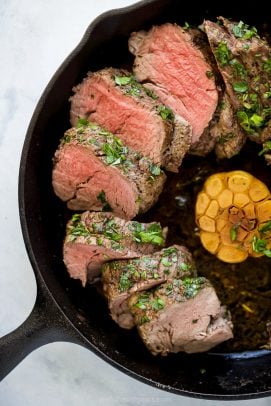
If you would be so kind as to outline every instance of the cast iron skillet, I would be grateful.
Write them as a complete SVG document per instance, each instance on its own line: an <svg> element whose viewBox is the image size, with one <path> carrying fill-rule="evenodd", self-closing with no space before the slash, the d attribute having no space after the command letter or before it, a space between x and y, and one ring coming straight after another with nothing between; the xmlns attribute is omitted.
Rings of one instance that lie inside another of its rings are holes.
<svg viewBox="0 0 271 406"><path fill-rule="evenodd" d="M131 31L168 21L200 23L205 17L214 18L218 15L229 16L238 20L242 19L254 24L263 23L265 16L255 18L253 5L246 4L246 16L242 15L227 9L227 5L209 8L204 2L196 6L190 2L183 3L176 0L147 0L126 8L105 13L91 24L81 42L61 66L52 79L41 98L35 111L27 133L22 154L19 181L19 204L21 223L26 246L37 280L38 291L35 306L28 319L16 330L0 340L0 373L1 379L7 374L30 352L44 344L55 341L67 341L79 344L93 351L99 356L128 375L161 389L182 395L213 399L247 399L267 396L271 394L271 351L261 351L233 354L223 354L209 353L190 355L183 354L171 355L164 359L152 357L145 348L134 331L125 331L118 328L110 318L105 304L92 286L82 289L78 283L69 279L63 265L61 252L66 220L70 215L65 208L64 204L55 197L51 185L52 156L64 131L69 127L69 99L72 87L80 81L88 70L93 70L108 66L119 66L131 62L127 48L127 39Z"/></svg>

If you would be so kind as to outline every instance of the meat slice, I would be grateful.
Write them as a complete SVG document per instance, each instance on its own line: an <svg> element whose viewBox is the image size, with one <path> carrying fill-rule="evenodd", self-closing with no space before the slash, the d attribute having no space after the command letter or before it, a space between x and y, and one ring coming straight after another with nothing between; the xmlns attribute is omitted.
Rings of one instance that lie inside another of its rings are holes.
<svg viewBox="0 0 271 406"><path fill-rule="evenodd" d="M258 36L256 28L248 26L241 21L239 23L230 21L224 18L220 17L219 24L209 21L204 21L204 29L207 35L212 51L216 57L217 63L225 83L227 95L234 110L239 125L242 129L244 134L254 141L261 143L271 138L271 94L270 90L271 72L271 50L267 42Z"/></svg>
<svg viewBox="0 0 271 406"><path fill-rule="evenodd" d="M210 129L211 137L216 142L215 149L216 154L219 159L230 158L239 153L244 145L246 141L246 136L243 131L239 124L233 108L230 101L229 97L226 92L223 98L221 110L219 119L217 123Z"/></svg>
<svg viewBox="0 0 271 406"><path fill-rule="evenodd" d="M160 103L156 95L137 82L129 71L117 69L107 68L88 75L74 90L75 94L71 98L71 122L74 127L79 118L86 118L100 124L115 134L128 146L148 157L156 164L164 166L168 170L176 172L182 160L190 145L191 139L191 126L183 119L177 115L175 116L170 109Z"/></svg>
<svg viewBox="0 0 271 406"><path fill-rule="evenodd" d="M111 211L120 217L131 219L139 213L147 211L157 200L162 190L165 179L165 175L158 166L154 165L149 159L133 151L124 145L120 139L94 123L83 122L79 127L68 130L61 141L60 146L55 154L52 181L54 190L57 196L67 203L68 209L77 210Z"/></svg>
<svg viewBox="0 0 271 406"><path fill-rule="evenodd" d="M80 214L75 214L67 224L66 235L63 248L63 252L64 262L71 277L80 280L84 287L87 281L93 281L96 277L100 275L102 265L105 261L123 258L136 258L143 254L150 254L159 249L164 245L167 232L166 228L162 229L159 223L139 223L135 221L126 221L107 212L87 212Z"/></svg>
<svg viewBox="0 0 271 406"><path fill-rule="evenodd" d="M199 277L197 278L187 278L169 281L150 291L139 293L132 295L128 303L131 312L137 325L139 333L144 343L153 355L160 354L164 356L171 352L175 353L182 351L189 353L200 352L206 351L218 344L233 337L232 330L232 325L229 314L223 306L221 306L214 289L205 278Z"/></svg>
<svg viewBox="0 0 271 406"><path fill-rule="evenodd" d="M132 314L128 307L128 300L131 295L136 292L146 290L164 282L170 278L181 278L185 276L190 276L195 274L195 270L191 255L185 247L175 245L164 249L151 255L144 255L137 259L119 260L106 263L103 267L102 278L104 294L107 299L111 315L113 319L120 327L130 329L135 326Z"/></svg>
<svg viewBox="0 0 271 406"><path fill-rule="evenodd" d="M218 93L212 75L212 69L209 63L205 59L204 55L201 51L193 42L193 35L176 25L168 23L160 26L155 26L148 32L143 31L137 32L132 34L129 41L129 48L131 53L135 55L134 70L136 78L157 95L164 104L169 107L177 114L189 122L192 126L193 131L192 140L192 144L197 142L210 122L216 109L218 100Z"/></svg>

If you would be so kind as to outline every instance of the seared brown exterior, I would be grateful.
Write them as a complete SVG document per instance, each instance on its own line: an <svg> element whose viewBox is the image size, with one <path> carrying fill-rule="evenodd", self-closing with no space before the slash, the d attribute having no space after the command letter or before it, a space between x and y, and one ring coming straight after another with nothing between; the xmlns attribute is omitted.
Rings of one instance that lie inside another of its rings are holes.
<svg viewBox="0 0 271 406"><path fill-rule="evenodd" d="M205 278L185 278L181 280L177 279L169 281L150 291L142 293L135 293L130 299L128 304L138 328L139 333L144 343L153 355L161 354L166 355L170 352L178 352L183 351L189 353L206 351L218 344L233 337L232 332L232 325L230 321L229 315L221 305L212 286Z"/></svg>
<svg viewBox="0 0 271 406"><path fill-rule="evenodd" d="M122 258L136 258L143 254L150 254L159 249L164 245L167 232L166 228L162 229L159 223L140 223L133 221L126 221L120 218L116 217L111 213L93 212L85 212L82 214L75 214L67 224L66 235L63 248L63 252L64 262L71 277L76 279L80 279L84 286L88 280L91 281L100 275L102 265L105 261Z"/></svg>
<svg viewBox="0 0 271 406"><path fill-rule="evenodd" d="M220 17L219 24L209 21L204 21L204 28L219 68L224 80L228 97L233 108L239 124L245 136L248 136L251 140L261 143L271 138L271 123L270 119L271 115L271 95L270 91L271 69L271 50L267 42L259 37L255 28L248 26L242 22L233 22L224 18ZM239 129L235 135L241 139ZM243 143L237 140L235 144L239 146Z"/></svg>
<svg viewBox="0 0 271 406"><path fill-rule="evenodd" d="M55 152L53 175L53 188L58 197L67 202L67 206L73 210L111 210L117 215L124 218L131 219L139 213L147 211L157 200L162 190L165 179L165 175L158 166L154 165L149 159L131 150L122 143L120 139L94 123L85 123L78 127L68 130L61 141L59 149Z"/></svg>
<svg viewBox="0 0 271 406"><path fill-rule="evenodd" d="M210 130L212 137L216 141L215 150L217 157L221 159L226 158L230 158L239 153L246 141L246 136L243 130L240 126L236 117L235 112L230 102L229 97L226 92L223 98L220 115L218 122Z"/></svg>
<svg viewBox="0 0 271 406"><path fill-rule="evenodd" d="M182 278L186 276L190 276L195 275L195 269L191 255L185 247L175 245L164 249L151 255L144 255L137 259L121 260L108 262L103 267L102 278L104 294L107 299L111 315L114 321L118 323L120 327L130 329L135 325L132 315L127 305L127 301L132 294L139 291L147 290L172 278Z"/></svg>

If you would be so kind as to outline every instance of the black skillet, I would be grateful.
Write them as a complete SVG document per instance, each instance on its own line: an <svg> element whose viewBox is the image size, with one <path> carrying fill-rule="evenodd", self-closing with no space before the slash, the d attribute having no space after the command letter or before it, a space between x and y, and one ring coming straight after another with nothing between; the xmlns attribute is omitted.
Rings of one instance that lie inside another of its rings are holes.
<svg viewBox="0 0 271 406"><path fill-rule="evenodd" d="M34 308L28 319L17 330L0 339L0 377L4 378L27 354L44 344L55 341L67 341L79 344L91 350L108 362L130 376L161 389L182 395L212 399L247 399L267 396L271 395L271 351L261 351L233 354L220 354L210 353L190 355L183 354L171 355L164 359L152 357L146 350L134 331L130 332L119 329L110 319L105 303L90 285L83 290L78 282L69 279L63 265L61 252L65 223L70 214L66 210L64 204L54 196L51 185L52 158L60 137L69 126L69 99L72 87L80 81L88 70L93 70L108 66L126 65L132 61L127 50L127 39L131 31L168 21L200 23L205 17L214 18L218 15L229 16L237 20L243 19L255 25L264 23L266 15L255 17L253 3L245 5L246 16L228 8L227 4L209 7L203 2L196 6L191 2L183 2L172 0L147 0L124 9L107 12L92 23L78 46L65 61L56 73L47 87L38 104L28 129L22 154L19 181L19 205L21 222L26 246L36 276L38 289L37 298ZM262 2L257 2L258 10Z"/></svg>

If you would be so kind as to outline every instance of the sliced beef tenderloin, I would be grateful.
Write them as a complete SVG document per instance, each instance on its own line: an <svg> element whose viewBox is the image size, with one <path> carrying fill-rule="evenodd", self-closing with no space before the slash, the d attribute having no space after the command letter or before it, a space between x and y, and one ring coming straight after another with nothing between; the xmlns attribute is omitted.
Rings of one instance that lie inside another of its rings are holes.
<svg viewBox="0 0 271 406"><path fill-rule="evenodd" d="M176 25L167 23L161 26L155 26L148 32L141 31L132 34L129 41L129 50L135 55L134 70L136 78L157 95L163 103L190 123L193 129L192 144L197 143L199 139L210 122L217 107L218 99L218 94L212 72L211 66L206 60L202 52L193 41L194 35Z"/></svg>
<svg viewBox="0 0 271 406"><path fill-rule="evenodd" d="M245 135L254 141L261 143L271 138L270 132L271 126L271 90L270 86L271 74L271 50L267 42L258 36L256 28L248 26L241 21L238 23L230 21L224 18L220 17L218 23L207 21L204 22L204 28L212 50L216 58L217 63L225 83L227 95L233 107L237 120Z"/></svg>
<svg viewBox="0 0 271 406"><path fill-rule="evenodd" d="M197 278L187 278L169 281L150 291L139 293L132 295L128 303L131 312L138 327L139 333L144 343L153 355L160 354L164 356L171 352L175 353L182 351L189 353L200 352L206 351L218 344L233 337L232 330L232 325L229 314L223 306L221 306L214 289L205 278L199 277Z"/></svg>
<svg viewBox="0 0 271 406"><path fill-rule="evenodd" d="M55 154L52 180L54 190L57 196L67 203L68 208L75 210L112 210L116 215L130 220L139 213L147 211L157 200L162 190L165 179L164 173L148 159L126 147L119 138L108 132L96 124L84 122L79 127L68 130L61 141L60 146Z"/></svg>
<svg viewBox="0 0 271 406"><path fill-rule="evenodd" d="M181 278L187 276L195 275L195 269L191 255L185 247L175 245L150 255L144 255L137 259L119 260L106 263L103 267L102 278L104 294L107 299L111 315L113 319L120 327L128 329L132 328L135 324L127 303L130 296L134 293L140 291L147 290L157 285L162 283L171 278Z"/></svg>
<svg viewBox="0 0 271 406"><path fill-rule="evenodd" d="M183 119L174 115L170 109L160 103L156 95L137 82L130 72L124 70L107 68L88 75L74 90L75 94L71 97L71 122L74 127L80 117L86 118L100 124L115 134L129 147L151 158L155 164L162 165L167 169L176 172L181 163L183 157L189 147L191 139L191 126Z"/></svg>
<svg viewBox="0 0 271 406"><path fill-rule="evenodd" d="M101 268L105 261L122 258L136 258L143 254L150 254L157 250L164 245L167 232L166 228L162 229L159 223L139 223L135 221L126 221L107 212L85 212L82 214L75 214L67 225L66 237L64 242L63 251L64 262L71 277L76 279L80 279L84 286L88 280L93 281L96 277L100 275Z"/></svg>
<svg viewBox="0 0 271 406"><path fill-rule="evenodd" d="M244 145L246 141L246 136L243 130L240 126L237 119L236 115L230 101L229 97L226 92L223 98L222 103L220 115L218 122L214 124L210 131L212 138L216 142L215 149L216 154L219 159L230 158L239 153Z"/></svg>

